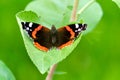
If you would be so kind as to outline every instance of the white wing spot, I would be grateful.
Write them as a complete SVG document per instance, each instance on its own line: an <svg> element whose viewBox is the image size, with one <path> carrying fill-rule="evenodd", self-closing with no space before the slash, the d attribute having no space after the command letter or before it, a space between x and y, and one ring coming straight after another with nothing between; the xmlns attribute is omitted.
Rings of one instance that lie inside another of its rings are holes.
<svg viewBox="0 0 120 80"><path fill-rule="evenodd" d="M26 30L29 30L29 27L26 27Z"/></svg>
<svg viewBox="0 0 120 80"><path fill-rule="evenodd" d="M77 24L75 24L75 28L79 28L79 25Z"/></svg>
<svg viewBox="0 0 120 80"><path fill-rule="evenodd" d="M29 23L29 27L32 27L33 23Z"/></svg>
<svg viewBox="0 0 120 80"><path fill-rule="evenodd" d="M32 29L29 30L32 31Z"/></svg>
<svg viewBox="0 0 120 80"><path fill-rule="evenodd" d="M75 30L75 32L78 32L78 30Z"/></svg>
<svg viewBox="0 0 120 80"><path fill-rule="evenodd" d="M78 30L79 31L81 31L80 27Z"/></svg>

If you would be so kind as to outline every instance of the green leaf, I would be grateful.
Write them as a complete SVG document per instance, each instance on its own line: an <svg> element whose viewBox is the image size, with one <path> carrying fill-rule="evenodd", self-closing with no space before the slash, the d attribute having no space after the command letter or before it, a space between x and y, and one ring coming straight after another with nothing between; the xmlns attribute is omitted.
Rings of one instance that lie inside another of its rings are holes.
<svg viewBox="0 0 120 80"><path fill-rule="evenodd" d="M37 14L31 11L22 11L18 13L17 16L18 17L22 20L24 21L33 22L38 22L40 18L40 17L37 16Z"/></svg>
<svg viewBox="0 0 120 80"><path fill-rule="evenodd" d="M55 49L55 48L47 52L42 52L44 51L39 50L35 47L34 46L32 42L28 36L26 36L22 29L21 23L19 22L21 22L17 17L18 21L18 22L20 26L20 28L23 38L25 44L28 54L33 62L37 67L38 69L42 74L46 72L49 68L51 66L54 64L55 64L66 58L72 51L77 45L79 42L81 37L80 37L74 42L75 43L71 45L62 49L63 50L59 50ZM20 16L20 13L19 14Z"/></svg>
<svg viewBox="0 0 120 80"><path fill-rule="evenodd" d="M120 9L120 0L111 0L117 4Z"/></svg>
<svg viewBox="0 0 120 80"><path fill-rule="evenodd" d="M12 73L2 61L0 61L0 80L15 80L15 78L13 74Z"/></svg>
<svg viewBox="0 0 120 80"><path fill-rule="evenodd" d="M81 35L77 38L73 44L64 48L61 50L59 50L55 48L47 52L42 52L44 51L38 50L33 44L31 39L27 36L26 35L22 29L21 21L29 21L41 24L49 28L51 28L51 24L52 26L53 24L58 28L62 26L66 25L70 23L69 21L70 19L71 13L73 2L73 0L67 1L69 0L37 0L33 1L29 4L27 6L25 10L25 11L20 12L16 15L18 23L19 23L20 28L23 38L28 54L31 59L41 73L44 74L52 65L57 63L61 61L67 57L75 48L80 41L81 37ZM79 23L82 18L83 19L85 23L89 23L89 25L91 24L90 28L87 30L91 31L89 29L93 29L100 19L102 15L101 7L95 2L94 1L94 6L92 6L93 4L89 8L85 10L87 12L83 12L80 16L81 19L79 19L78 20ZM92 18L93 21L91 21L91 19L89 19L90 14L93 15L93 14L91 11L93 9L97 9L96 12L97 13L101 14L101 15L94 14L95 15L97 15L97 18L95 17ZM80 0L80 2L79 9L85 5L88 0L82 1L84 0ZM90 12L87 15L87 13L89 10ZM86 14L87 16L87 17L85 16ZM96 21L93 20L98 20ZM95 7L97 8L94 8Z"/></svg>

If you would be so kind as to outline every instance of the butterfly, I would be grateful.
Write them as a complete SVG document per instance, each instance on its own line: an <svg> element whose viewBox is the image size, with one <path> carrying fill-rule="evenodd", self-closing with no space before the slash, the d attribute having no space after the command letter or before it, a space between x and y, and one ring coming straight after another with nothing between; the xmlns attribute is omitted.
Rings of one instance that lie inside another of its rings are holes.
<svg viewBox="0 0 120 80"><path fill-rule="evenodd" d="M23 30L25 30L25 32L27 32L30 38L31 37L33 39L33 43L35 47L43 51L47 51L46 52L50 50L51 48L55 47L59 49L65 48L64 47L69 45L73 43L75 39L79 36L82 31L86 30L87 24L72 24L64 26L58 29L56 29L56 28L53 24L50 30L49 28L48 28L42 25L36 23L30 22L21 22Z"/></svg>

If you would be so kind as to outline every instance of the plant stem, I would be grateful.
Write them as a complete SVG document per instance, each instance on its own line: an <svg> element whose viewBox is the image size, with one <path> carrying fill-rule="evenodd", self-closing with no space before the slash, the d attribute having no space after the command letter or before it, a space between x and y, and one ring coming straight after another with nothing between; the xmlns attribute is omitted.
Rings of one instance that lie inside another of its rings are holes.
<svg viewBox="0 0 120 80"><path fill-rule="evenodd" d="M74 0L74 3L72 12L70 20L70 22L72 22L76 20L76 15L79 2L79 0Z"/></svg>
<svg viewBox="0 0 120 80"><path fill-rule="evenodd" d="M57 64L54 64L50 69L46 78L46 80L52 80L53 75L55 70L57 66Z"/></svg>

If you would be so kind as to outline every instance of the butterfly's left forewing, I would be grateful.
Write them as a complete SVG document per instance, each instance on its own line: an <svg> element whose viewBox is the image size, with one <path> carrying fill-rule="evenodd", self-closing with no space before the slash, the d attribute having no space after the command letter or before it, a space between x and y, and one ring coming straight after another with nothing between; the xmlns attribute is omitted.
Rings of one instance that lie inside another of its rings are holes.
<svg viewBox="0 0 120 80"><path fill-rule="evenodd" d="M41 29L43 27L38 24L30 22L21 22L23 30L25 30L28 34L30 37L34 39L34 35L32 35L32 33L37 27L38 29L38 25Z"/></svg>
<svg viewBox="0 0 120 80"><path fill-rule="evenodd" d="M28 35L34 40L33 44L34 42L34 46L35 46L39 49L44 51L48 51L52 46L52 44L50 40L50 29L47 28L41 25L36 23L26 22L21 22L23 29L24 30L28 33Z"/></svg>

